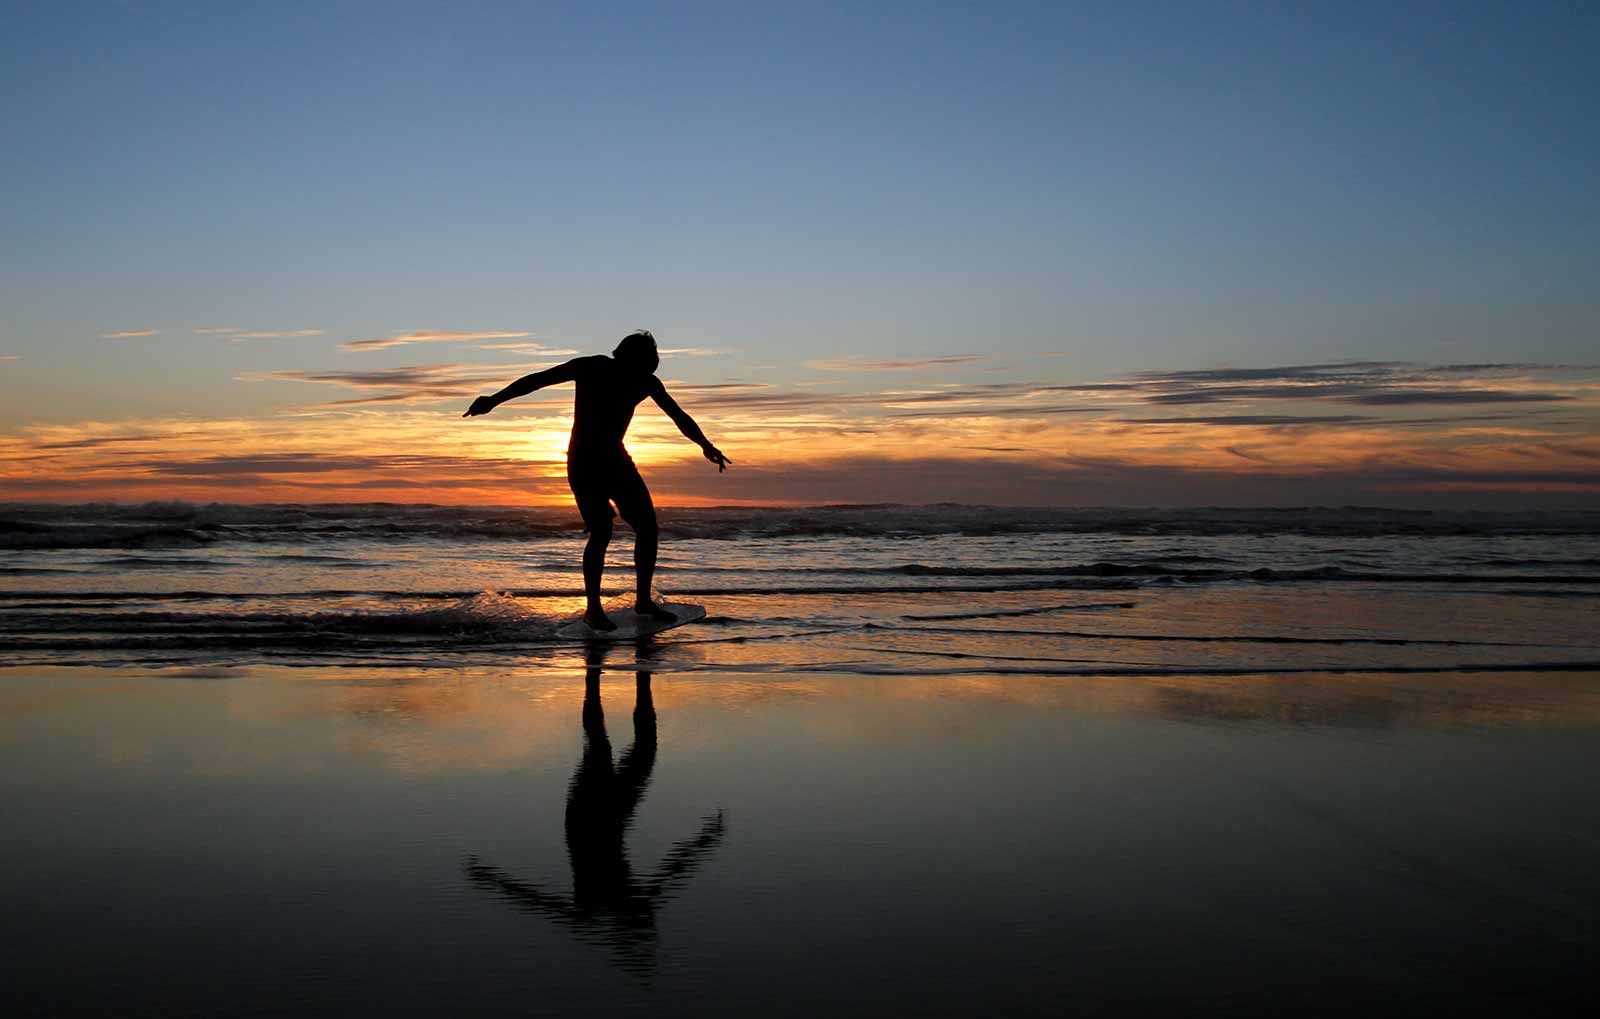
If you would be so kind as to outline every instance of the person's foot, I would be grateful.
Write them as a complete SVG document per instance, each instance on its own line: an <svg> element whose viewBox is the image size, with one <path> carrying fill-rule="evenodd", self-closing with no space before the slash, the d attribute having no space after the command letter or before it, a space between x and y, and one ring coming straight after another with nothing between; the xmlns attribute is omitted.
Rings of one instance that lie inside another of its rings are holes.
<svg viewBox="0 0 1600 1019"><path fill-rule="evenodd" d="M611 631L617 629L617 625L609 618L600 607L591 607L584 613L584 621L592 630L601 631Z"/></svg>
<svg viewBox="0 0 1600 1019"><path fill-rule="evenodd" d="M659 605L649 598L636 601L635 612L639 616L665 622L671 622L676 620L676 615L669 610Z"/></svg>

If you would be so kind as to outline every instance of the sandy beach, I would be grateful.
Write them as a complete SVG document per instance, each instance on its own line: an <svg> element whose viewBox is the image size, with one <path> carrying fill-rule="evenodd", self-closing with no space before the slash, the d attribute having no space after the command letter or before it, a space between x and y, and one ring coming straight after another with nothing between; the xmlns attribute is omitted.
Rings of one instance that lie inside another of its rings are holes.
<svg viewBox="0 0 1600 1019"><path fill-rule="evenodd" d="M630 653L585 671L465 671L452 675L337 669L182 669L156 673L8 669L0 680L0 780L9 832L0 858L0 935L11 948L4 998L22 1012L253 1015L298 1010L411 1014L704 1014L725 1009L783 1014L1190 1014L1209 1011L1394 1012L1495 1003L1516 1014L1558 1014L1590 998L1600 812L1587 787L1600 759L1600 672L1177 678L1173 679L642 672Z"/></svg>
<svg viewBox="0 0 1600 1019"><path fill-rule="evenodd" d="M913 507L674 511L660 580L670 599L706 605L707 617L634 643L588 644L560 636L581 605L569 514L439 506L16 507L0 596L0 804L0 942L8 946L4 1001L15 1014L781 1015L1372 1014L1496 1009L1521 1015L1563 1014L1590 997L1600 811L1589 787L1600 760L1600 654L1592 630L1600 529L1591 514L1411 514L1364 510L1136 512ZM628 578L625 545L607 575Z"/></svg>

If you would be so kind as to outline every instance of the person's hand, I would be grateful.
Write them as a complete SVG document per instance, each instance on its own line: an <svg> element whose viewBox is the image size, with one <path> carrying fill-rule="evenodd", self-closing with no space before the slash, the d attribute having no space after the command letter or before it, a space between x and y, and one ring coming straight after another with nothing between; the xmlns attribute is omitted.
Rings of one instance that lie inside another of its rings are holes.
<svg viewBox="0 0 1600 1019"><path fill-rule="evenodd" d="M493 410L496 405L489 396L477 396L468 409L462 416L465 417L477 416L486 414Z"/></svg>
<svg viewBox="0 0 1600 1019"><path fill-rule="evenodd" d="M707 445L703 450L703 454L707 460L717 465L719 469L719 473L725 470L727 465L732 463L731 459L727 458L720 450L713 446Z"/></svg>

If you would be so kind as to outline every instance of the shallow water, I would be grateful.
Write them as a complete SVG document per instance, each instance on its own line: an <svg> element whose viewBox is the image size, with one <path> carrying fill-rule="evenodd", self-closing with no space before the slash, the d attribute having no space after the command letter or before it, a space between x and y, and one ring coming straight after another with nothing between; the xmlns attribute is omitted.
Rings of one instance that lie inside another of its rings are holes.
<svg viewBox="0 0 1600 1019"><path fill-rule="evenodd" d="M893 506L770 510L664 510L666 536L657 586L670 597L707 605L708 625L665 638L679 649L678 667L908 671L1082 672L1086 671L1589 667L1600 657L1591 622L1600 592L1600 514L1436 514L1365 510L1194 511L1058 510ZM554 632L582 606L577 564L583 538L567 511L385 506L13 506L0 512L0 650L13 664L216 665L361 663L445 669L503 664L571 666L578 654ZM612 547L607 589L618 594L631 584L631 544L624 529Z"/></svg>
<svg viewBox="0 0 1600 1019"><path fill-rule="evenodd" d="M8 948L4 998L21 1009L244 1015L287 1012L695 1014L734 1009L790 1014L1161 1013L1279 1008L1318 1012L1487 1006L1518 1014L1556 1013L1591 997L1600 812L1589 785L1600 758L1600 673L1534 673L1126 678L657 672L642 680L627 666L551 673L332 669L142 672L44 670L0 679L0 792L9 832L0 849L0 938Z"/></svg>
<svg viewBox="0 0 1600 1019"><path fill-rule="evenodd" d="M570 513L425 507L207 507L161 504L142 507L4 507L0 515L0 941L7 1012L631 1014L869 1014L1495 1011L1563 1015L1592 997L1600 810L1589 786L1600 762L1600 515L1415 514L1365 510L1030 511L951 506L667 511L661 589L709 608L705 621L603 650L553 638L581 604ZM608 577L614 591L631 581L622 531Z"/></svg>

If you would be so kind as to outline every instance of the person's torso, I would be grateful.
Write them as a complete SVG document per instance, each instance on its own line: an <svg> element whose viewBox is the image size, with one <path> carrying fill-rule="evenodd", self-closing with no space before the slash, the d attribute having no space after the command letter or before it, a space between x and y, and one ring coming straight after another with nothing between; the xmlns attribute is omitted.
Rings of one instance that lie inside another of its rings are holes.
<svg viewBox="0 0 1600 1019"><path fill-rule="evenodd" d="M628 370L609 357L599 355L583 359L585 363L577 375L573 425L568 450L569 454L601 455L624 452L623 442L636 406L650 394L650 382L653 376Z"/></svg>

